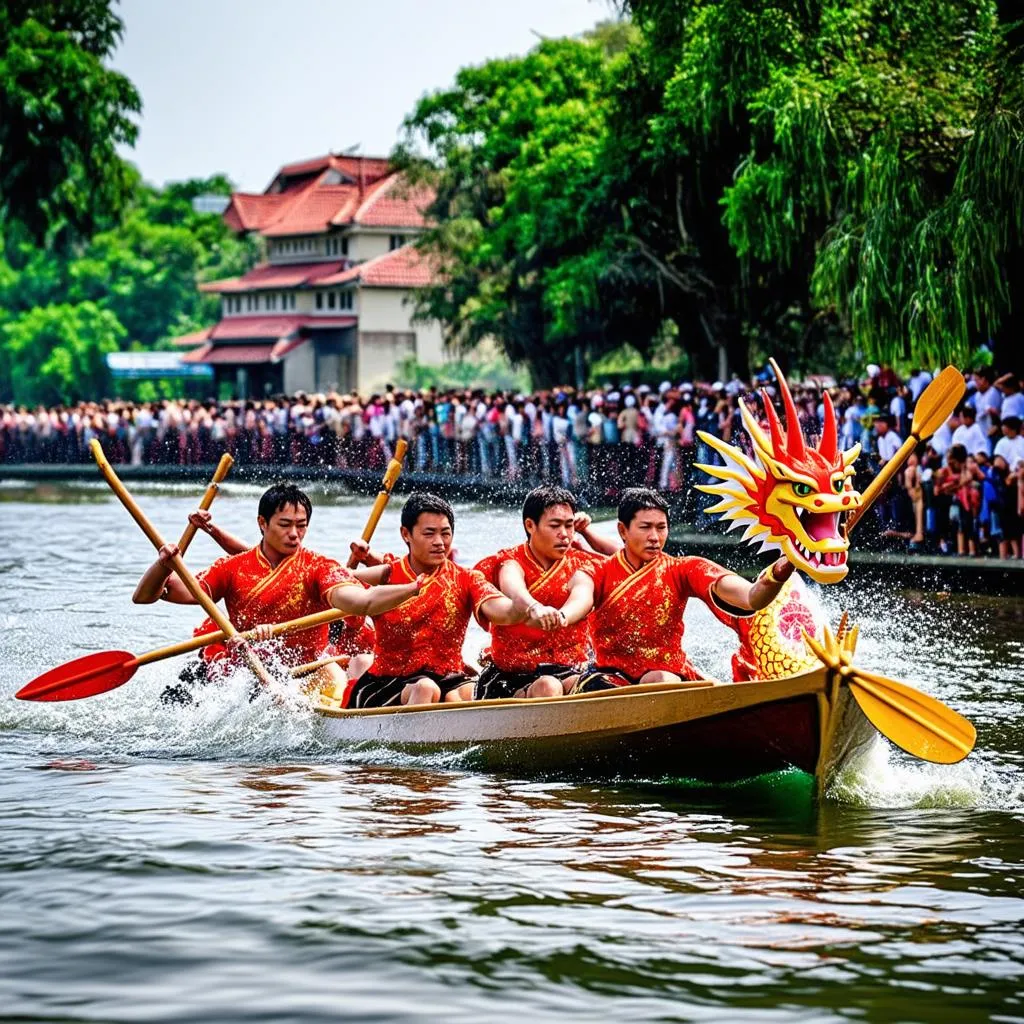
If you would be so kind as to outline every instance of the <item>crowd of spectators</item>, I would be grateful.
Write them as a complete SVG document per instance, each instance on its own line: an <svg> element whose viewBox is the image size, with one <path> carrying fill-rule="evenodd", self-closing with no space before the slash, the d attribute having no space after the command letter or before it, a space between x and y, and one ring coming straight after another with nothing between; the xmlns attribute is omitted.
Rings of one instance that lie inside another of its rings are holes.
<svg viewBox="0 0 1024 1024"><path fill-rule="evenodd" d="M431 388L416 392L390 387L375 395L301 394L246 401L84 402L72 407L35 408L0 406L0 463L70 463L87 461L90 440L98 437L112 463L193 465L213 463L227 450L240 462L381 470L400 437L409 441L408 470L528 485L555 478L596 500L613 500L624 487L646 483L677 495L677 503L695 515L708 501L690 485L698 481L694 464L718 459L696 434L699 429L741 446L749 446L738 412L741 397L759 417L763 414L758 388L776 391L767 372L754 381L664 382L657 388L624 384L580 391L568 387L529 394ZM967 376L968 394L962 406L907 463L876 508L877 533L908 550L1021 557L1021 523L1024 516L1024 397L1018 377L982 368ZM813 442L820 434L823 414L822 387L828 387L836 406L843 448L860 442L864 453L858 463L862 486L899 448L909 429L915 404L932 376L918 369L903 381L890 367L870 365L860 381L811 380L792 387L805 436Z"/></svg>

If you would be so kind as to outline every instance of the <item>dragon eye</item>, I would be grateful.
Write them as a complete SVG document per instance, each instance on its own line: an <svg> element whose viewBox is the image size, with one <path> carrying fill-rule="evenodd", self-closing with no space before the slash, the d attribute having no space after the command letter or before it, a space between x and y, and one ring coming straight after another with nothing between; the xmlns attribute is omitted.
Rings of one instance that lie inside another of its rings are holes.
<svg viewBox="0 0 1024 1024"><path fill-rule="evenodd" d="M793 484L793 490L797 496L805 497L813 493L814 488L807 484L798 482Z"/></svg>
<svg viewBox="0 0 1024 1024"><path fill-rule="evenodd" d="M844 490L845 484L845 479L841 478L832 481L832 486L835 493L840 493Z"/></svg>

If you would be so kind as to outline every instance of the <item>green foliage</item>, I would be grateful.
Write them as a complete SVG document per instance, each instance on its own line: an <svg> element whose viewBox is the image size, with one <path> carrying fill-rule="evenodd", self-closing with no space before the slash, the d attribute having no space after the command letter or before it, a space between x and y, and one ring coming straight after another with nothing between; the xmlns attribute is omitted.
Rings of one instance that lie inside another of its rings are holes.
<svg viewBox="0 0 1024 1024"><path fill-rule="evenodd" d="M516 372L503 359L459 359L450 361L438 366L420 364L415 356L408 356L396 367L395 382L399 387L417 390L436 388L440 390L453 389L482 388L489 390L524 391L529 389L529 376L522 371Z"/></svg>
<svg viewBox="0 0 1024 1024"><path fill-rule="evenodd" d="M67 317L68 308L103 312L104 337L114 339L114 349L150 349L162 346L168 338L214 323L219 314L219 299L198 292L197 281L244 273L257 258L254 242L236 239L216 214L194 214L190 200L200 193L230 193L231 183L221 177L172 184L160 191L141 183L135 175L133 195L120 223L65 251L35 247L25 241L9 245L8 260L0 259L0 349L0 361L16 340L21 345L18 362L26 374L0 374L0 400L35 401L39 392L37 377L45 364L73 366L83 365L70 348L67 355L54 355L50 348L62 349L70 329L82 321ZM100 373L90 373L80 384L64 381L61 393L94 398L112 391L105 369ZM53 319L70 326L63 333L53 331ZM42 332L36 345L27 343L34 331ZM88 337L96 339L101 334L94 330Z"/></svg>
<svg viewBox="0 0 1024 1024"><path fill-rule="evenodd" d="M644 347L658 323L651 275L639 257L616 243L623 224L609 186L606 118L618 56L629 46L633 31L626 25L602 26L591 38L546 40L524 57L493 61L459 71L453 88L424 97L405 123L406 138L395 155L411 176L430 180L438 192L431 212L437 224L421 241L421 247L435 257L444 272L444 281L422 293L417 313L446 324L449 344L457 350L472 348L489 337L498 341L513 364L526 364L538 385L574 377L574 354L580 347L593 356L631 338Z"/></svg>
<svg viewBox="0 0 1024 1024"><path fill-rule="evenodd" d="M693 195L683 203L704 273L715 285L710 320L741 319L761 342L788 344L775 327L799 309L805 337L794 354L805 362L834 342L833 314L852 332L855 347L878 359L966 363L976 342L1007 327L1013 268L1019 272L1024 231L1024 101L1019 32L1007 20L1013 5L985 0L952 4L944 0L774 0L634 0L628 5L643 33L630 87L633 121L639 106L649 128L650 164L693 183ZM637 174L643 176L644 151L638 148ZM648 244L666 250L664 237Z"/></svg>
<svg viewBox="0 0 1024 1024"><path fill-rule="evenodd" d="M90 302L75 304L59 304L36 309L0 326L0 365L5 376L13 381L18 402L48 404L69 403L83 396L94 397L108 393L109 375L105 361L106 354L117 351L126 333L114 314Z"/></svg>
<svg viewBox="0 0 1024 1024"><path fill-rule="evenodd" d="M131 175L117 153L118 145L132 145L138 130L132 117L142 109L138 94L128 79L104 66L120 38L123 26L112 10L112 0L6 0L0 7L0 226L7 237L13 230L39 244L45 239L86 235L113 221L131 190Z"/></svg>

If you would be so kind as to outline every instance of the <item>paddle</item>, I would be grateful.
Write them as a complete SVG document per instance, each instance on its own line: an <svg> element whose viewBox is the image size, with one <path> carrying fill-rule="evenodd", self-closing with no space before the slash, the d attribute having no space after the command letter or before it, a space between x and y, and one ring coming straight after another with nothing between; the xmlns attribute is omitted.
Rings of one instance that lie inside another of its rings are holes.
<svg viewBox="0 0 1024 1024"><path fill-rule="evenodd" d="M165 542L133 499L106 459L98 440L94 439L90 444L90 450L104 477L117 497L157 550L163 547ZM217 606L187 568L179 553L171 559L171 565L191 595L229 640L239 635L230 620ZM247 663L262 685L271 685L271 676L251 648L244 644L241 648Z"/></svg>
<svg viewBox="0 0 1024 1024"><path fill-rule="evenodd" d="M63 664L30 681L15 694L19 700L60 701L81 699L107 692L128 682L140 666L181 655L224 640L228 634L220 630L137 656L125 651L109 651L88 655ZM378 495L362 535L368 543L387 503L407 448L407 443L401 439L396 446L395 456L389 463ZM271 633L274 637L323 625L346 617L342 611L331 609L273 625ZM213 485L225 475L231 463L225 464L225 455L203 501L209 496L211 504L216 491ZM328 659L292 670L292 675L305 674L337 659ZM256 631L240 634L243 638L251 639Z"/></svg>
<svg viewBox="0 0 1024 1024"><path fill-rule="evenodd" d="M226 477L233 465L234 459L230 454L225 453L221 458L199 505L199 510L208 510L219 492L219 485ZM183 558L197 531L197 527L189 521L178 542L179 555Z"/></svg>
<svg viewBox="0 0 1024 1024"><path fill-rule="evenodd" d="M850 663L858 632L856 626L840 642L826 627L823 643L804 632L805 642L823 663L846 680L858 705L875 728L897 746L915 757L935 763L949 764L958 762L970 753L976 741L976 730L970 722L941 702L904 683L857 668Z"/></svg>
<svg viewBox="0 0 1024 1024"><path fill-rule="evenodd" d="M374 532L384 510L389 501L392 489L402 469L402 463L408 446L406 440L400 439L396 445L395 452L387 467L382 481L381 488L375 501L362 534L362 540L367 543L371 540ZM355 554L351 554L346 567L353 570L358 564L358 560Z"/></svg>
<svg viewBox="0 0 1024 1024"><path fill-rule="evenodd" d="M960 402L966 386L962 373L953 366L947 366L931 382L921 394L916 405L909 436L896 453L881 469L862 494L861 505L847 516L845 528L847 535L870 507L884 491L888 484L919 444L931 437L953 413Z"/></svg>
<svg viewBox="0 0 1024 1024"><path fill-rule="evenodd" d="M130 680L141 666L191 652L211 644L222 642L228 635L222 631L216 631L136 656L127 651L113 650L91 654L63 664L33 679L14 695L20 700L59 701L80 699L106 692L122 685ZM323 625L344 617L343 611L333 609L272 625L272 633L274 637ZM237 634L243 639L254 639L256 630Z"/></svg>

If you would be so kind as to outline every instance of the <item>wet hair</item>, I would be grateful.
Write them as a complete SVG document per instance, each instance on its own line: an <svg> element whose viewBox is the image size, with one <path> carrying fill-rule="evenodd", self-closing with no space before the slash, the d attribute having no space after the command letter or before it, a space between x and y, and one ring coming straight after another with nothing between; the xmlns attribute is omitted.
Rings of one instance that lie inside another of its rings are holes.
<svg viewBox="0 0 1024 1024"><path fill-rule="evenodd" d="M308 521L312 517L312 504L308 496L295 484L284 481L277 481L264 493L260 499L258 507L258 515L268 522L273 515L289 505L294 505L305 510Z"/></svg>
<svg viewBox="0 0 1024 1024"><path fill-rule="evenodd" d="M947 456L947 461L952 460L960 462L966 461L968 454L965 445L957 444L952 446L948 449Z"/></svg>
<svg viewBox="0 0 1024 1024"><path fill-rule="evenodd" d="M455 520L454 511L449 503L439 496L425 492L413 492L409 496L403 506L401 514L401 526L411 531L422 514L431 514L444 515L447 519L454 532Z"/></svg>
<svg viewBox="0 0 1024 1024"><path fill-rule="evenodd" d="M622 492L621 498L618 506L618 521L628 528L639 511L646 510L658 510L664 512L666 519L670 520L669 506L663 497L652 488L629 488Z"/></svg>
<svg viewBox="0 0 1024 1024"><path fill-rule="evenodd" d="M576 498L570 491L563 487L551 484L544 484L533 489L526 496L522 509L522 516L524 524L528 518L538 524L545 510L558 505L567 505L574 514L578 511L578 503Z"/></svg>

